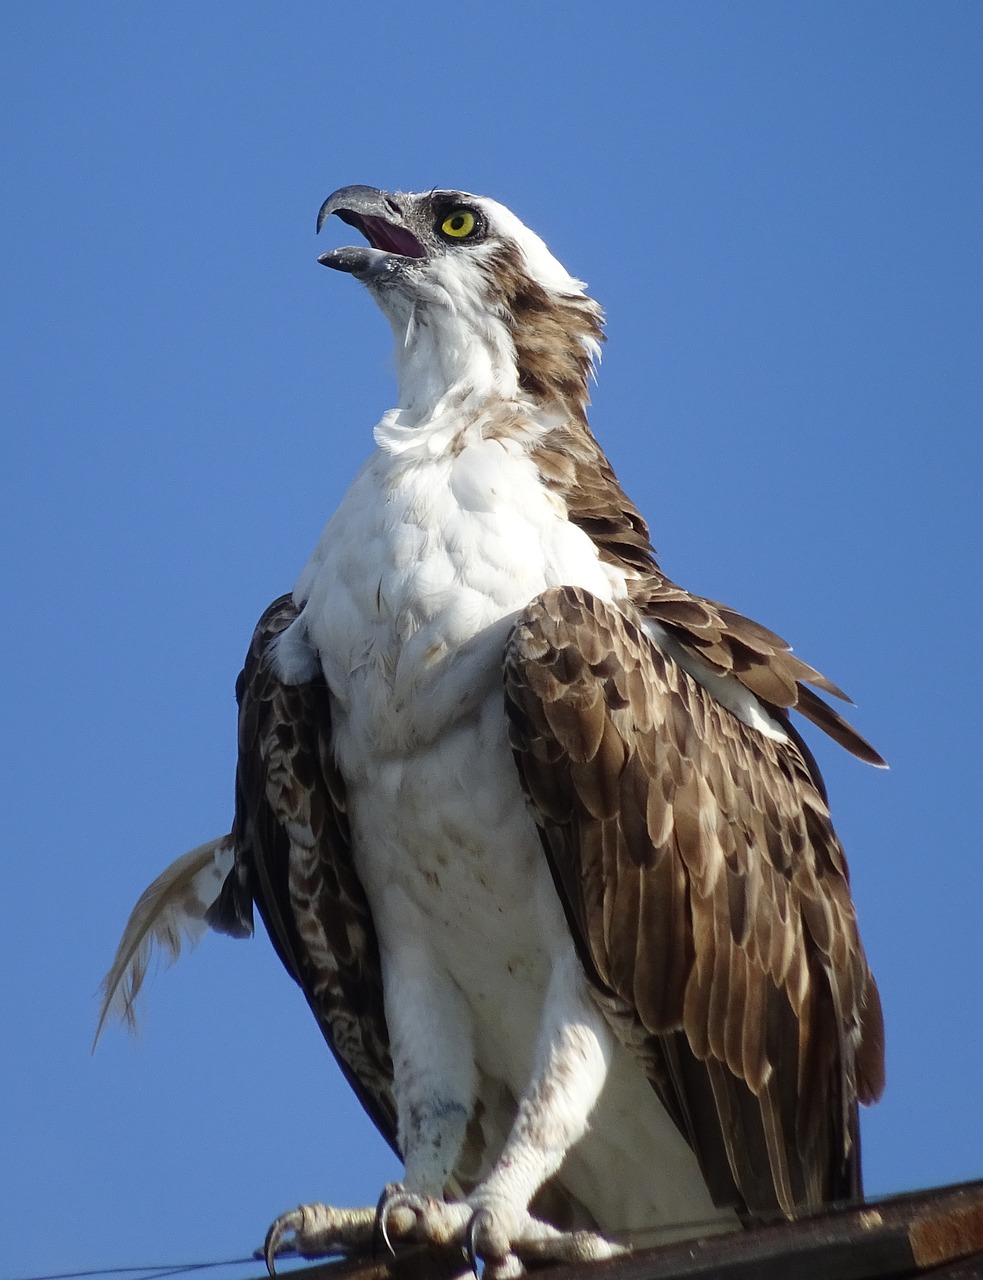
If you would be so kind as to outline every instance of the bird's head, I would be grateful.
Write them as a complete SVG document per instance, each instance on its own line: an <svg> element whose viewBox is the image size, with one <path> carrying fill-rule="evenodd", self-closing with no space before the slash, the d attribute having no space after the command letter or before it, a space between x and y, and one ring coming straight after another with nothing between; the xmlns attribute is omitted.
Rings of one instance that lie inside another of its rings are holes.
<svg viewBox="0 0 983 1280"><path fill-rule="evenodd" d="M318 231L332 214L359 230L368 244L334 249L318 258L322 264L351 274L366 284L393 327L397 341L401 407L418 419L436 411L447 398L524 398L582 413L587 401L587 383L602 340L601 309L549 251L543 241L504 206L487 198L447 189L415 194L389 193L361 185L339 189L324 202L318 217Z"/></svg>

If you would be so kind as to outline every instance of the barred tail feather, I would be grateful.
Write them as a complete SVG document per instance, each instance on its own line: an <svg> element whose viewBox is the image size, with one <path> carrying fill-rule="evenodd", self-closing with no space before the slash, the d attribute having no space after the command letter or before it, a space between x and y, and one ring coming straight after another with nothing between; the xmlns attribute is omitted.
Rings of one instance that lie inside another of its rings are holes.
<svg viewBox="0 0 983 1280"><path fill-rule="evenodd" d="M185 937L194 945L208 928L204 915L218 897L224 882L234 863L234 848L231 836L227 835L195 848L177 859L144 891L131 912L111 967L102 984L102 999L93 1050L109 1017L117 1018L133 1030L137 1023L135 1003L144 981L150 960L156 947L165 950L170 964L179 956Z"/></svg>

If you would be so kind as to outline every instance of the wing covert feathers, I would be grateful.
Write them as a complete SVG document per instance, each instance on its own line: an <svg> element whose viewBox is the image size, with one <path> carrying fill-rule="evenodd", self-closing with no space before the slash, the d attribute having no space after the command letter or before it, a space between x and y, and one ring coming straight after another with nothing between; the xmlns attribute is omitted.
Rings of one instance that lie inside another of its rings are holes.
<svg viewBox="0 0 983 1280"><path fill-rule="evenodd" d="M785 743L756 733L730 714L623 614L577 588L558 588L545 592L518 617L506 651L505 688L514 755L575 940L601 1006L624 1043L636 1054L673 1117L697 1152L714 1197L753 1214L785 1213L860 1191L855 1105L876 1099L883 1085L883 1035L879 999L859 939L845 861L817 777L793 736ZM773 635L749 623L745 648L774 648ZM789 687L771 690L769 700L781 706Z"/></svg>
<svg viewBox="0 0 983 1280"><path fill-rule="evenodd" d="M194 945L207 929L206 913L218 895L233 864L232 838L227 835L202 845L179 857L144 891L131 912L111 967L102 984L102 998L93 1047L97 1043L108 1017L117 1017L133 1031L137 1026L136 1003L155 949L164 950L171 964L176 960L186 939Z"/></svg>
<svg viewBox="0 0 983 1280"><path fill-rule="evenodd" d="M815 687L845 702L851 701L839 687L792 653L788 644L777 634L722 604L686 592L656 570L637 584L631 598L644 616L665 625L692 654L723 674L730 674L765 703L782 710L796 709L854 755L868 763L884 768L882 756L850 725L814 691Z"/></svg>

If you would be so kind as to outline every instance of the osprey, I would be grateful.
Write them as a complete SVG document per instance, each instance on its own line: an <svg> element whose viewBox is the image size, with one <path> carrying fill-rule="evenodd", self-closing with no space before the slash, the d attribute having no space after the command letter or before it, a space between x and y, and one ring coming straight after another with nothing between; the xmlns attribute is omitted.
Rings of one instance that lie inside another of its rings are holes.
<svg viewBox="0 0 983 1280"><path fill-rule="evenodd" d="M883 1029L879 997L860 942L845 862L816 762L789 718L793 707L864 761L884 762L814 690L845 696L767 628L675 584L660 571L645 524L587 426L587 386L602 336L601 311L535 235L501 204L455 190L403 195L355 185L333 193L319 212L356 227L368 244L333 249L318 260L363 282L390 322L396 338L400 403L375 427L375 448L327 525L292 595L275 600L258 623L238 684L239 750L233 831L176 861L137 903L106 982L104 1007L129 1019L155 941L177 954L183 932L251 933L254 903L286 968L299 984L348 1082L406 1170L372 1210L307 1205L276 1220L267 1239L267 1261L289 1246L306 1255L360 1248L380 1226L387 1241L459 1242L507 1276L533 1258L603 1257L644 1234L670 1239L724 1230L861 1194L857 1108L883 1090Z"/></svg>

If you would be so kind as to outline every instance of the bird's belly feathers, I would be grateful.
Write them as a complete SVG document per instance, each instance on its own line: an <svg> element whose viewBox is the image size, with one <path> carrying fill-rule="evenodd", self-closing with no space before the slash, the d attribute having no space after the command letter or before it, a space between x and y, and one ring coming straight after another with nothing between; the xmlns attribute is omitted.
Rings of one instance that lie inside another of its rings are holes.
<svg viewBox="0 0 983 1280"><path fill-rule="evenodd" d="M467 732L448 733L397 768L385 768L377 784L358 785L349 795L357 864L371 902L387 906L378 916L398 919L400 929L426 956L426 963L447 976L465 995L472 1014L470 1031L476 1060L483 1070L507 1082L517 1096L523 1092L533 1065L533 1050L551 967L559 951L571 944L534 824L525 803L500 722L497 742L481 734L481 745ZM488 699L478 715L487 727L504 718Z"/></svg>

